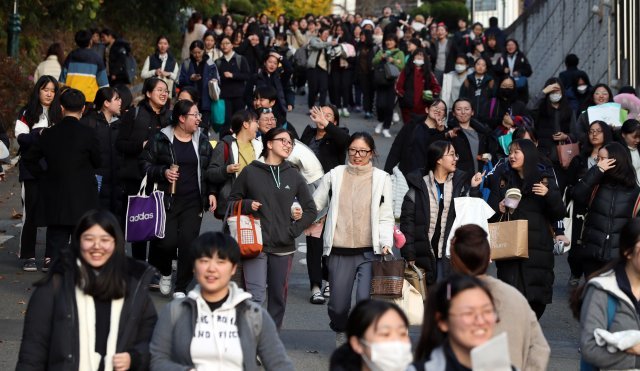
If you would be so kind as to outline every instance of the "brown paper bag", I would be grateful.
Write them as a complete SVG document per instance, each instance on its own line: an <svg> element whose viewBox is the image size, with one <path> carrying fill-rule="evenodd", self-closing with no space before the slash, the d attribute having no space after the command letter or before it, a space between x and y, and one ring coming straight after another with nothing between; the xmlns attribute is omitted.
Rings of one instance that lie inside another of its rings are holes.
<svg viewBox="0 0 640 371"><path fill-rule="evenodd" d="M491 260L500 260L520 258L528 258L528 220L513 220L511 221L505 221L494 223L489 223L489 239L491 250Z"/></svg>

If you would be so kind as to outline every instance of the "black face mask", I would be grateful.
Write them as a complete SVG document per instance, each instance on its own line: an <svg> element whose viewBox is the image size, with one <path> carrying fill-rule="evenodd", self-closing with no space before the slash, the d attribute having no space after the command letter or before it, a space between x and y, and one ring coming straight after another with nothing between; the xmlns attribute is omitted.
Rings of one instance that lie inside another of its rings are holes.
<svg viewBox="0 0 640 371"><path fill-rule="evenodd" d="M499 96L502 98L509 100L515 99L515 95L516 93L515 89L511 88L500 88L498 92Z"/></svg>

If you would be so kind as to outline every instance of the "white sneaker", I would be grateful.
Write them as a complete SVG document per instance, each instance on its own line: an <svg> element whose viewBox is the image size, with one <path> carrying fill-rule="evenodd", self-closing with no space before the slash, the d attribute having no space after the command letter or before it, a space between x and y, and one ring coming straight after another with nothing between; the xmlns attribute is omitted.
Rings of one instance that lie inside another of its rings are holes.
<svg viewBox="0 0 640 371"><path fill-rule="evenodd" d="M397 112L393 112L392 121L393 123L397 123L400 122L400 117L398 113Z"/></svg>
<svg viewBox="0 0 640 371"><path fill-rule="evenodd" d="M336 332L336 348L340 347L341 346L347 342L346 332Z"/></svg>
<svg viewBox="0 0 640 371"><path fill-rule="evenodd" d="M172 276L170 275L168 276L161 276L160 280L159 281L159 289L162 295L169 295L171 292L171 288L172 284L171 279L172 281Z"/></svg>
<svg viewBox="0 0 640 371"><path fill-rule="evenodd" d="M381 124L380 122L376 127L374 131L375 131L376 134L380 134L382 130L383 126L382 122Z"/></svg>
<svg viewBox="0 0 640 371"><path fill-rule="evenodd" d="M339 116L343 116L343 110L342 108L338 108L338 112Z"/></svg>
<svg viewBox="0 0 640 371"><path fill-rule="evenodd" d="M382 129L382 135L386 138L390 138L393 136L390 133L388 129L384 129L383 131Z"/></svg>
<svg viewBox="0 0 640 371"><path fill-rule="evenodd" d="M173 295L173 299L181 299L186 297L186 294L183 292L174 292Z"/></svg>
<svg viewBox="0 0 640 371"><path fill-rule="evenodd" d="M350 114L347 108L343 108L342 113L343 117L347 118L350 117Z"/></svg>

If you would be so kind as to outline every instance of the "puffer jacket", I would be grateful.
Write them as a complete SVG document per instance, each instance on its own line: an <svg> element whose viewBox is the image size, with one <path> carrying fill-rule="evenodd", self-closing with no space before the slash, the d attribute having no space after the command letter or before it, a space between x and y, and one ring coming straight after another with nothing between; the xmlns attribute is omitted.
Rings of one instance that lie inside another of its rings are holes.
<svg viewBox="0 0 640 371"><path fill-rule="evenodd" d="M174 134L174 128L170 126L163 129L154 136L146 145L143 152L140 157L139 164L142 173L146 173L148 177L147 183L158 183L158 189L165 192L165 205L167 205L170 192L170 184L163 173L175 162L175 154L173 146ZM201 131L197 131L194 135L192 141L199 161L198 176L203 211L209 208L208 196L215 194L215 189L211 179L213 167L213 150L207 138Z"/></svg>
<svg viewBox="0 0 640 371"><path fill-rule="evenodd" d="M470 74L464 82L460 90L459 98L466 98L471 101L471 104L474 111L474 117L482 122L488 122L490 116L491 100L494 96L495 98L496 86L495 80L486 73L478 86L475 75L476 74Z"/></svg>
<svg viewBox="0 0 640 371"><path fill-rule="evenodd" d="M511 188L519 188L523 196L518 206L510 216L508 220L528 220L528 259L515 259L496 261L498 278L512 285L522 292L529 302L533 302L545 304L551 303L553 290L554 272L553 237L551 233L551 224L564 217L565 208L551 167L539 165L541 181L546 181L549 192L544 196L535 195L530 189L524 189L523 182L516 171L506 164L491 175L488 180L490 191L488 203L497 213L496 219L500 214L499 204L504 198L507 190Z"/></svg>
<svg viewBox="0 0 640 371"><path fill-rule="evenodd" d="M431 245L428 233L432 216L437 217L438 210L435 204L433 209L430 204L430 199L428 193L432 187L428 187L424 179L427 174L425 169L419 169L409 174L406 178L409 189L404 198L400 220L400 229L406 237L406 242L401 251L402 256L408 261L415 261L418 265L426 270L427 283L432 284L436 282L436 251ZM478 188L471 188L471 178L472 174L468 174L461 170L457 170L448 176L447 183L451 182L451 191L449 197L445 191L445 211L447 211L445 228L440 233L446 239L450 232L455 218L454 198L467 195L476 197L480 196ZM446 247L446 241L441 248ZM450 204L446 203L448 199Z"/></svg>
<svg viewBox="0 0 640 371"><path fill-rule="evenodd" d="M582 247L579 255L598 259L604 262L608 261L618 256L618 247L621 230L628 220L633 217L634 207L640 193L640 188L637 184L631 188L616 184L602 183L604 174L597 166L593 166L587 173L573 188L573 198L575 202L589 206L582 231Z"/></svg>
<svg viewBox="0 0 640 371"><path fill-rule="evenodd" d="M80 353L78 315L75 294L76 285L73 266L77 263L70 253L63 253L60 259L55 262L48 277L38 284L29 302L26 315L23 335L16 370L26 371L33 370L75 370L79 368ZM127 352L131 355L131 370L148 370L150 361L149 344L157 318L155 307L149 296L147 288L155 270L145 263L127 257L127 289L118 327L116 353Z"/></svg>

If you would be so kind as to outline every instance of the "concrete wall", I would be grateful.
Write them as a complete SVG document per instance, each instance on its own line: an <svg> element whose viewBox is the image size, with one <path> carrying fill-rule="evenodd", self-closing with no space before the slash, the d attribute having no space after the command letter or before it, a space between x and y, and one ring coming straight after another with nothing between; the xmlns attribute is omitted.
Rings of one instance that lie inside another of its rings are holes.
<svg viewBox="0 0 640 371"><path fill-rule="evenodd" d="M564 68L564 57L571 53L576 54L580 59L579 68L587 72L593 85L600 82L611 84L608 77L608 66L610 67L611 79L615 79L615 18L609 15L606 6L602 21L599 16L592 13L591 8L600 2L596 0L538 0L513 24L505 32L518 41L521 49L526 55L532 65L533 73L530 79L530 90L533 95L542 89L543 85L547 78L558 75ZM611 23L610 42L610 57L608 57L607 29L608 19Z"/></svg>

